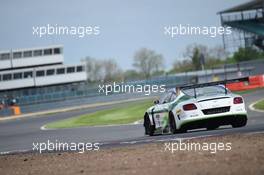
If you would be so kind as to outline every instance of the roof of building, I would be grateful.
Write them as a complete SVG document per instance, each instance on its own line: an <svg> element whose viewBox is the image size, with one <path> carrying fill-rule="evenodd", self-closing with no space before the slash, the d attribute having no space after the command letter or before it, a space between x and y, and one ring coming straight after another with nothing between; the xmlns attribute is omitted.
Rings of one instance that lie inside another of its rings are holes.
<svg viewBox="0 0 264 175"><path fill-rule="evenodd" d="M218 14L229 13L237 12L246 11L250 10L263 9L264 5L264 0L254 0L252 1L238 5L234 7L218 12Z"/></svg>

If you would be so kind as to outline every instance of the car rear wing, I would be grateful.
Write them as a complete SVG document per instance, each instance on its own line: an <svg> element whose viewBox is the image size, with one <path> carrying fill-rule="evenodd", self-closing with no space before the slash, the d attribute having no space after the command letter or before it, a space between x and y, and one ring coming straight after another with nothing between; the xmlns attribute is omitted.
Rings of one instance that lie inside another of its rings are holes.
<svg viewBox="0 0 264 175"><path fill-rule="evenodd" d="M178 88L182 89L183 90L190 89L194 89L194 94L194 95L196 99L196 91L195 89L198 88L207 87L209 86L224 85L225 89L225 94L227 94L226 84L230 83L243 82L249 82L249 78L248 77L245 77L241 78L233 79L218 81L205 83L197 84L185 85L177 87Z"/></svg>

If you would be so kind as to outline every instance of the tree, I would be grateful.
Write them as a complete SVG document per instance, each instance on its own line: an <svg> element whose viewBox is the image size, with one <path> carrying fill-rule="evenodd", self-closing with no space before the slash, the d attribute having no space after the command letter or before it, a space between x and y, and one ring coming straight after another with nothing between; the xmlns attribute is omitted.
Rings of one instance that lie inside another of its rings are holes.
<svg viewBox="0 0 264 175"><path fill-rule="evenodd" d="M205 59L206 62L206 60L209 56L209 54L208 47L204 45L198 44L192 44L187 46L185 52L183 54L184 57L188 59L191 59L193 65L193 69L196 70L197 70L201 69L202 65L201 66L201 61L200 59L202 55Z"/></svg>
<svg viewBox="0 0 264 175"><path fill-rule="evenodd" d="M145 48L143 48L137 51L136 52L134 56L134 61L133 66L139 70L139 72L143 74L146 79L150 78L155 72L157 72L161 71L164 65L164 63L163 65L164 60L163 56L161 54L157 54L155 51Z"/></svg>
<svg viewBox="0 0 264 175"><path fill-rule="evenodd" d="M234 53L233 58L236 62L246 61L256 59L264 58L264 55L263 51L260 51L251 47L248 47L244 48L239 48L239 50L238 51Z"/></svg>
<svg viewBox="0 0 264 175"><path fill-rule="evenodd" d="M197 44L196 43L188 45L183 53L183 57L188 58L192 58L196 49L198 50L200 54L203 54L205 58L209 57L209 50L207 46L201 44Z"/></svg>
<svg viewBox="0 0 264 175"><path fill-rule="evenodd" d="M134 70L126 70L124 73L124 79L125 81L134 80L138 80L143 78L145 77L141 76L143 75Z"/></svg>
<svg viewBox="0 0 264 175"><path fill-rule="evenodd" d="M194 69L191 60L187 59L185 59L180 61L176 60L173 64L173 67L171 71L169 72L172 73L178 73L192 71Z"/></svg>
<svg viewBox="0 0 264 175"><path fill-rule="evenodd" d="M194 48L192 58L191 56L192 63L194 67L195 70L199 70L201 68L200 59L200 52L198 48L196 48L198 47Z"/></svg>
<svg viewBox="0 0 264 175"><path fill-rule="evenodd" d="M108 59L103 61L104 75L104 82L115 82L113 81L119 82L123 80L123 73L114 59Z"/></svg>
<svg viewBox="0 0 264 175"><path fill-rule="evenodd" d="M87 78L89 82L97 82L102 80L104 75L103 76L104 71L103 73L103 68L102 63L98 60L94 58L92 58L88 56L89 57L87 57L81 61L86 65Z"/></svg>
<svg viewBox="0 0 264 175"><path fill-rule="evenodd" d="M224 48L224 47L217 45L219 46L216 46L212 48L209 49L209 55L212 59L213 58L221 60L225 60L228 56L229 54Z"/></svg>
<svg viewBox="0 0 264 175"><path fill-rule="evenodd" d="M199 44L192 44L187 46L183 55L185 59L180 61L176 60L173 65L173 69L170 72L174 73L192 71L201 69L203 63L204 68L211 68L223 64L227 56L227 54L222 46L217 46L212 48L208 48L207 46Z"/></svg>
<svg viewBox="0 0 264 175"><path fill-rule="evenodd" d="M123 79L123 73L122 71L114 59L107 59L99 60L94 58L88 57L86 57L86 58L82 60L85 64L86 66L86 70L89 83L90 82L105 82L122 81Z"/></svg>

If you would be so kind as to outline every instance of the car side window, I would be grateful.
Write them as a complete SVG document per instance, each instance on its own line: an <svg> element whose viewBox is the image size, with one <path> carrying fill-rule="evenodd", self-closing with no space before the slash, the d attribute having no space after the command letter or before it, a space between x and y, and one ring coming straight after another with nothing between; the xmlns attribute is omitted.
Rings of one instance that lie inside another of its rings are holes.
<svg viewBox="0 0 264 175"><path fill-rule="evenodd" d="M171 92L167 93L160 99L160 104L164 104L172 101L175 100L176 96L177 98L176 94L175 94Z"/></svg>
<svg viewBox="0 0 264 175"><path fill-rule="evenodd" d="M172 93L170 98L170 102L174 101L177 97L178 96L174 93Z"/></svg>

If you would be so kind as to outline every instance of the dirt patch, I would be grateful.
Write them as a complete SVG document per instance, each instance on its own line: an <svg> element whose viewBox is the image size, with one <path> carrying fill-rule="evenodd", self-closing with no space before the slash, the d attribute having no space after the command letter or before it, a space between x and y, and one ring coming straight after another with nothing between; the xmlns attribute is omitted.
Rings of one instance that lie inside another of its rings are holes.
<svg viewBox="0 0 264 175"><path fill-rule="evenodd" d="M225 143L232 142L232 149L229 151L221 151L213 154L208 151L176 151L173 153L166 151L164 143L154 144L149 144L130 146L119 148L103 149L96 152L87 152L82 154L78 153L56 153L34 154L8 155L0 156L0 170L1 174L64 174L112 174L158 174L234 174L264 174L264 134L233 135L218 137L214 137L199 139L194 139L188 142L203 143Z"/></svg>

